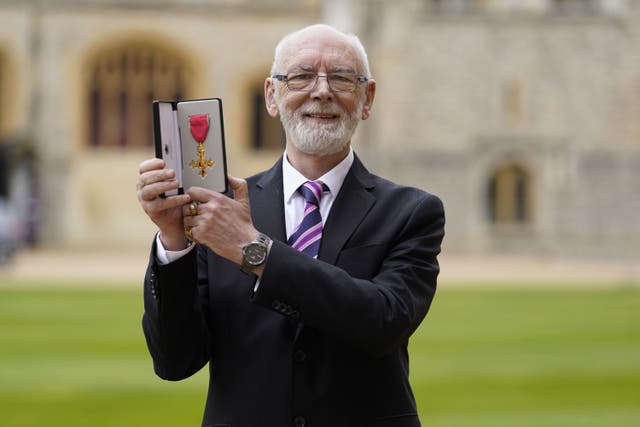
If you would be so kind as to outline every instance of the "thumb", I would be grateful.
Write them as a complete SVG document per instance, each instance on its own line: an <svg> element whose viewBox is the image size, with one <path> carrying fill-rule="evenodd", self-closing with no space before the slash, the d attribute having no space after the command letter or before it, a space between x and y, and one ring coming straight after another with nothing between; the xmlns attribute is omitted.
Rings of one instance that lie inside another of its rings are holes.
<svg viewBox="0 0 640 427"><path fill-rule="evenodd" d="M234 199L237 201L247 205L249 204L249 198L247 182L243 179L238 178L230 176L228 176L228 182L230 186L234 193Z"/></svg>

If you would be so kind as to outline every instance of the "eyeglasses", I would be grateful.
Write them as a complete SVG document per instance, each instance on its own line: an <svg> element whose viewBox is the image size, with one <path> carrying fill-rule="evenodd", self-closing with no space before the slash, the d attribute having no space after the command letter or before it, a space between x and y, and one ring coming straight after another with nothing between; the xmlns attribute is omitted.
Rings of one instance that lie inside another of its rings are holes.
<svg viewBox="0 0 640 427"><path fill-rule="evenodd" d="M278 74L271 76L279 81L284 81L288 89L292 91L303 92L310 92L314 90L320 77L326 78L331 92L354 92L358 83L366 83L369 79L364 76L359 76L353 73L331 73L324 75L319 75L315 73L307 72L298 73L297 72L284 75Z"/></svg>

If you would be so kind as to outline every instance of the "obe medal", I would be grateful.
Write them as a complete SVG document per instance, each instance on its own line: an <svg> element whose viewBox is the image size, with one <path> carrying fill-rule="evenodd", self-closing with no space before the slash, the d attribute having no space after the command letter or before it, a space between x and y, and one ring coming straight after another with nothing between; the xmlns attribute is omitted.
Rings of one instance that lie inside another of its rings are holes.
<svg viewBox="0 0 640 427"><path fill-rule="evenodd" d="M190 167L203 179L206 177L208 168L212 168L216 163L211 159L206 159L206 150L204 144L204 142L207 136L209 128L209 116L205 114L203 115L197 115L189 116L189 120L190 132L197 144L197 151L198 155L197 160L192 160L190 163Z"/></svg>

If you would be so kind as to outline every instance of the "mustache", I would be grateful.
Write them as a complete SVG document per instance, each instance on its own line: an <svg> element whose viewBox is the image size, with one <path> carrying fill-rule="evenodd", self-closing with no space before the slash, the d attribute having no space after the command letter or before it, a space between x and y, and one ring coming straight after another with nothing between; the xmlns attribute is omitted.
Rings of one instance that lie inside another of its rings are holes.
<svg viewBox="0 0 640 427"><path fill-rule="evenodd" d="M345 112L342 109L334 104L328 105L311 105L307 107L300 108L300 115L313 114L333 115L340 116Z"/></svg>

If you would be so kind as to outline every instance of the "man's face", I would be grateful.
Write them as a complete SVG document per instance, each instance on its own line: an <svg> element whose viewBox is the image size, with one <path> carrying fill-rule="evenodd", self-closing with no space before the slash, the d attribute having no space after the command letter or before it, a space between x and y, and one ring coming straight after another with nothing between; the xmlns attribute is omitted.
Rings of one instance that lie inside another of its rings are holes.
<svg viewBox="0 0 640 427"><path fill-rule="evenodd" d="M322 156L336 153L348 147L352 136L361 118L367 118L362 114L366 101L366 83L358 83L354 92L335 92L331 90L326 78L320 77L311 92L298 92L289 90L284 81L276 83L274 96L277 109L287 136L287 141L304 153ZM281 73L286 74L310 72L322 75L338 72L349 72L361 76L362 70L356 52L346 41L336 36L325 35L323 36L310 36L291 43L285 53Z"/></svg>

